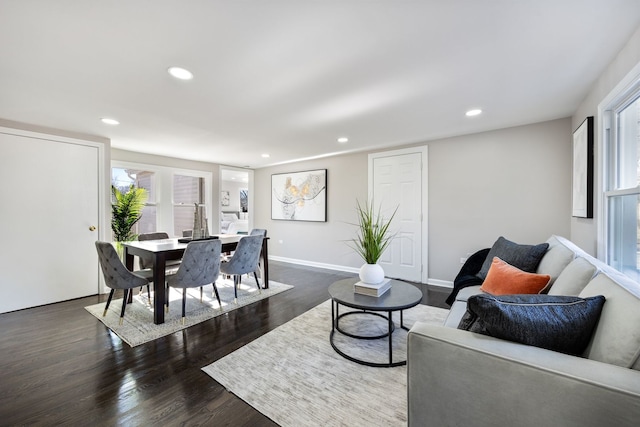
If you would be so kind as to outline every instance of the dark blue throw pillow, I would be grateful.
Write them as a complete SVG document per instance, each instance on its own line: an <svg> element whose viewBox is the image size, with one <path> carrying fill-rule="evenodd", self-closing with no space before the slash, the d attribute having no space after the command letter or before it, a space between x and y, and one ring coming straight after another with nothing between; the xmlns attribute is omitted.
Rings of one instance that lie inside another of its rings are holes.
<svg viewBox="0 0 640 427"><path fill-rule="evenodd" d="M604 296L582 298L571 296L557 296L538 294L496 296L485 294L479 294L468 298L467 311L459 324L458 328L511 341L573 355L581 355L588 345L605 301Z"/></svg>
<svg viewBox="0 0 640 427"><path fill-rule="evenodd" d="M485 279L490 268L494 257L498 257L509 264L529 273L535 273L540 262L549 247L549 243L543 243L536 245L524 245L515 243L500 236L492 246L477 276L483 280Z"/></svg>

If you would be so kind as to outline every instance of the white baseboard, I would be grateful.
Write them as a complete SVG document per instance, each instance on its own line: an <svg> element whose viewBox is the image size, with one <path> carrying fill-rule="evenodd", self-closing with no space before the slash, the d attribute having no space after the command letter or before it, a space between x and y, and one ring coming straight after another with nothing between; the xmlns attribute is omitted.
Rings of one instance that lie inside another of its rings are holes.
<svg viewBox="0 0 640 427"><path fill-rule="evenodd" d="M313 267L346 272L357 274L359 272L359 268L332 264L321 263L312 261L276 256L269 256L269 260L284 262L293 264ZM453 288L453 282L442 280L429 278L426 284L447 288Z"/></svg>
<svg viewBox="0 0 640 427"><path fill-rule="evenodd" d="M430 285L447 288L452 289L453 287L453 283L454 282L437 279L433 279L429 278L427 282Z"/></svg>

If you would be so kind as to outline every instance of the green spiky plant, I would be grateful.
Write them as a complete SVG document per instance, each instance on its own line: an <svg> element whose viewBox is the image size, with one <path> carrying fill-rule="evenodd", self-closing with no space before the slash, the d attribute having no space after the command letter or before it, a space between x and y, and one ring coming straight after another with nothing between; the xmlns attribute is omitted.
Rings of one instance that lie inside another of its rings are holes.
<svg viewBox="0 0 640 427"><path fill-rule="evenodd" d="M390 218L384 219L382 216L379 208L377 213L374 212L373 204L368 202L362 205L356 199L356 210L358 214L358 232L357 237L351 240L352 246L367 264L376 264L379 259L395 235L390 232L389 227L397 211L397 206Z"/></svg>
<svg viewBox="0 0 640 427"><path fill-rule="evenodd" d="M148 198L147 190L143 188L136 188L132 183L127 192L123 193L116 187L112 185L111 188L113 197L112 204L112 219L111 226L114 236L115 242L130 241L137 239L137 234L133 233L132 229L136 222L138 222L142 216L142 211Z"/></svg>

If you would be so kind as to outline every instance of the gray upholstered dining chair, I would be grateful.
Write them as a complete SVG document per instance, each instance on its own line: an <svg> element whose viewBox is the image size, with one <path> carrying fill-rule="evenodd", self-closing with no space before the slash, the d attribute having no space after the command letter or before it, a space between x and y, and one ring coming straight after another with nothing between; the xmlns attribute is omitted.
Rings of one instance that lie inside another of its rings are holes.
<svg viewBox="0 0 640 427"><path fill-rule="evenodd" d="M182 302L182 322L184 325L186 302L187 288L200 287L201 299L202 302L203 286L212 284L216 298L221 309L222 307L218 291L215 283L220 273L221 240L217 239L215 240L195 241L189 242L185 251L180 266L175 274L169 277L167 281L168 286L183 289ZM169 300L167 293L167 301Z"/></svg>
<svg viewBox="0 0 640 427"><path fill-rule="evenodd" d="M125 267L112 244L108 242L96 241L95 243L102 272L107 286L111 288L103 314L103 318L106 314L116 289L124 289L124 295L119 324L122 324L128 299L132 289L137 287L148 286L149 279L136 274L130 271Z"/></svg>
<svg viewBox="0 0 640 427"><path fill-rule="evenodd" d="M261 287L257 277L256 271L258 267L259 256L262 248L263 236L259 235L248 235L240 239L232 257L227 261L221 262L220 271L224 274L233 275L234 279L234 302L237 302L237 290L240 283L242 274L253 273L259 290L261 293Z"/></svg>
<svg viewBox="0 0 640 427"><path fill-rule="evenodd" d="M164 239L168 239L169 237L168 233L164 232L155 232L151 233L145 233L138 235L138 241L157 240ZM151 259L139 258L139 264L141 269L151 268L153 262ZM167 269L175 270L176 267L180 265L180 260L168 260L166 263Z"/></svg>
<svg viewBox="0 0 640 427"><path fill-rule="evenodd" d="M154 232L150 233L144 233L138 235L138 241L158 240L163 239L168 239L169 237L168 233L164 232ZM151 272L146 270L153 268L153 260L141 257L139 259L139 265L141 270L136 273L143 275L151 277ZM167 273L171 274L175 273L176 269L180 264L181 260L167 260L166 263L166 267L165 269ZM150 288L147 284L148 297L150 302L151 302Z"/></svg>
<svg viewBox="0 0 640 427"><path fill-rule="evenodd" d="M267 233L267 230L265 229L259 229L255 228L250 231L249 235L261 235L262 237L266 237Z"/></svg>

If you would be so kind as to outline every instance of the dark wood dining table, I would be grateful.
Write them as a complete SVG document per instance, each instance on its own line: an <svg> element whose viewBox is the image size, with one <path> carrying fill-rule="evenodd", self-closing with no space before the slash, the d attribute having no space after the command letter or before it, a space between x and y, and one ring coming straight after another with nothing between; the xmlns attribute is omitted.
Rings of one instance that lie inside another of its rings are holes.
<svg viewBox="0 0 640 427"><path fill-rule="evenodd" d="M134 266L134 256L144 257L153 261L154 315L154 324L164 324L164 307L166 298L165 283L165 270L167 260L181 260L188 243L181 243L178 238L167 239L123 242L126 267L133 272ZM268 237L265 237L262 244L259 267L264 289L269 288L268 249ZM230 252L236 249L238 243L244 235L219 234L211 236L222 240L222 252Z"/></svg>

